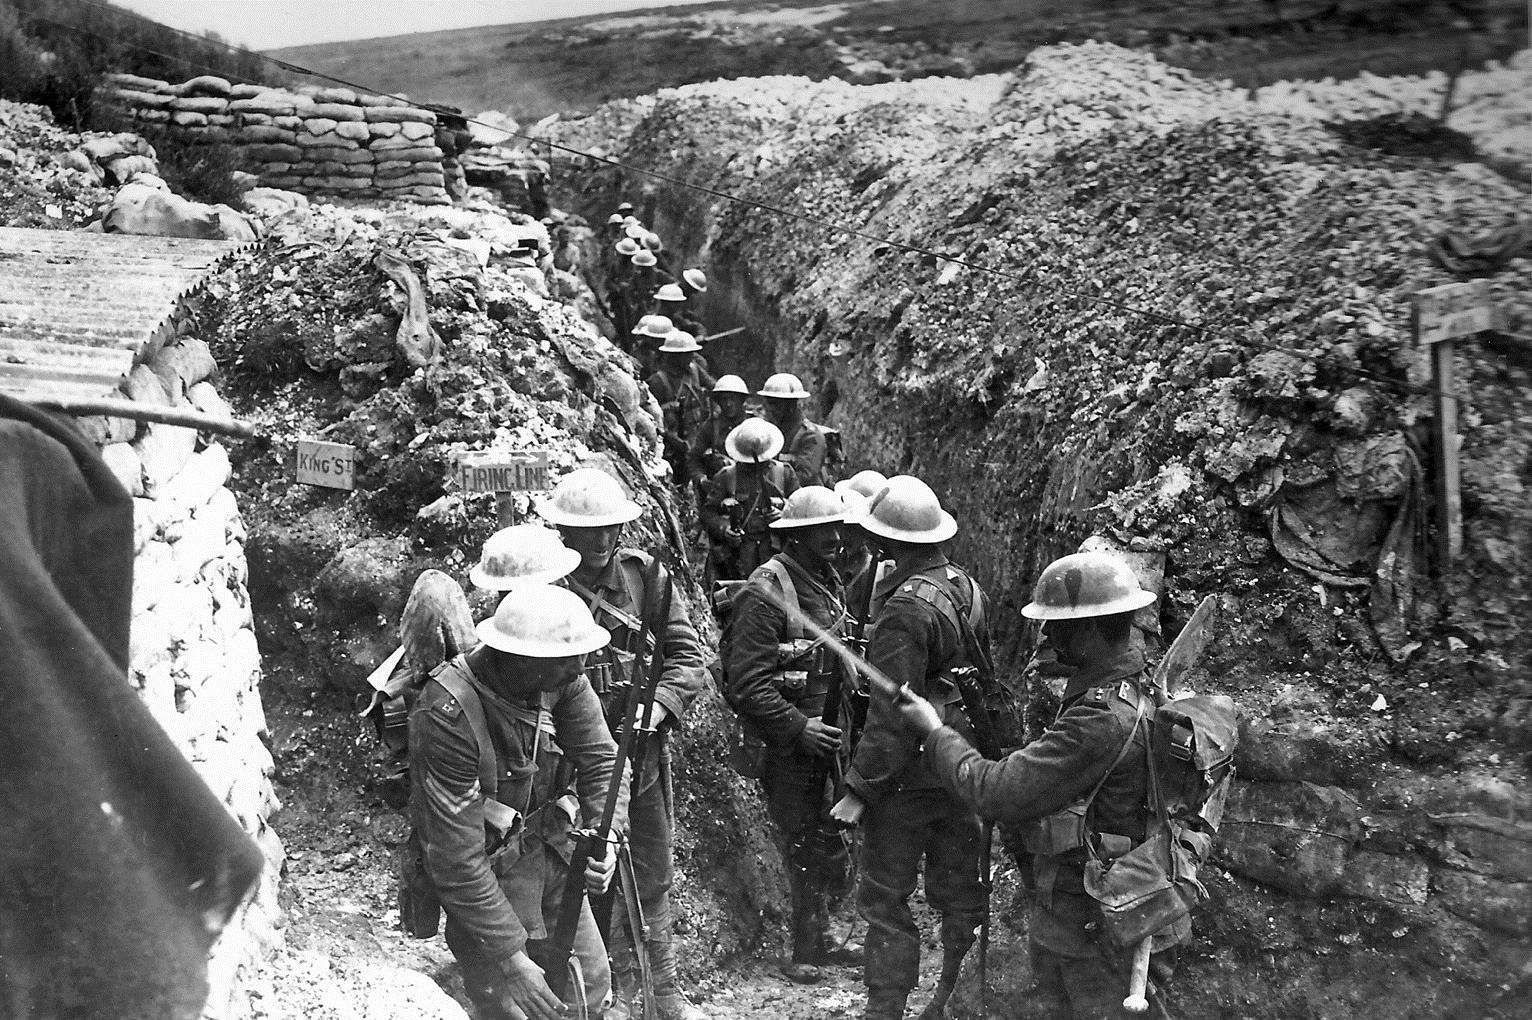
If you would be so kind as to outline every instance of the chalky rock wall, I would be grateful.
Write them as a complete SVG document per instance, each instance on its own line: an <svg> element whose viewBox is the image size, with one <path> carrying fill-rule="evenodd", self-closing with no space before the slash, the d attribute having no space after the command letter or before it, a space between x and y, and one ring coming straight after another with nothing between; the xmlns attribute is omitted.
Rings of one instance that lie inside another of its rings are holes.
<svg viewBox="0 0 1532 1020"><path fill-rule="evenodd" d="M128 120L135 131L164 131L193 144L236 146L241 168L257 175L262 185L321 196L399 199L423 204L449 205L452 193L462 194L463 178L450 134L439 135L436 113L392 98L361 95L347 89L281 89L252 84L233 84L214 76L199 76L178 85L127 74L108 75L97 97Z"/></svg>
<svg viewBox="0 0 1532 1020"><path fill-rule="evenodd" d="M213 949L209 962L210 993L205 1015L211 1018L248 1016L241 987L244 974L272 945L278 913L277 884L283 860L283 845L267 821L279 806L270 780L275 766L262 737L267 728L258 685L262 673L247 589L245 525L229 487L230 459L221 444L203 441L193 429L114 418L82 419L87 432L102 445L102 455L134 500L135 561L129 678L158 721L264 853L267 863L255 895L241 907ZM123 388L127 396L140 403L192 408L217 416L230 412L209 379L215 365L205 343L172 324L170 341L133 370Z"/></svg>

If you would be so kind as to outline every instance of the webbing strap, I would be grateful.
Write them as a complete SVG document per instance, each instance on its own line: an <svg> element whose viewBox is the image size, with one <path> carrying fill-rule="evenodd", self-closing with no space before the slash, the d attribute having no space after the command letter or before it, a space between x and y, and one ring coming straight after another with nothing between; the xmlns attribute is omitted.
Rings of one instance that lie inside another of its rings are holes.
<svg viewBox="0 0 1532 1020"><path fill-rule="evenodd" d="M1123 744L1110 767L1106 771L1085 800L1081 819L1088 819L1091 806L1107 780L1123 762L1130 751L1134 737L1137 733L1145 717L1145 705L1148 699L1139 693L1134 721ZM1087 838L1086 845L1087 853L1093 858L1097 857L1095 848ZM1150 766L1152 786L1154 770L1152 760ZM1151 740L1146 739L1146 744L1152 744ZM1149 753L1152 759L1152 746Z"/></svg>
<svg viewBox="0 0 1532 1020"><path fill-rule="evenodd" d="M777 558L773 557L764 563L763 567L775 577L782 592L784 600L792 610L787 616L787 629L789 638L793 640L802 638L807 632L800 622L802 615L801 605L796 586L787 569Z"/></svg>
<svg viewBox="0 0 1532 1020"><path fill-rule="evenodd" d="M642 624L638 617L607 602L603 595L581 584L567 576L564 580L568 587L586 601L593 615L604 614L614 619L627 629L636 633L642 629Z"/></svg>
<svg viewBox="0 0 1532 1020"><path fill-rule="evenodd" d="M488 729L486 717L478 693L463 673L468 671L468 667L458 658L442 666L433 678L459 703L463 709L478 748L480 785L482 794L487 797L493 797L498 789L498 763Z"/></svg>

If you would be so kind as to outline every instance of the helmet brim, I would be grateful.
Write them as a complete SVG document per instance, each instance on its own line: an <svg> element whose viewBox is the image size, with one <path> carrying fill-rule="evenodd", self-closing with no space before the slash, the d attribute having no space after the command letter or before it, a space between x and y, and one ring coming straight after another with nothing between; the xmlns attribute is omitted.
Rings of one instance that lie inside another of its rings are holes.
<svg viewBox="0 0 1532 1020"><path fill-rule="evenodd" d="M566 513L554 505L551 500L544 504L538 504L537 514L545 521L556 526L575 527L605 527L630 523L643 515L643 508L631 500L620 509L608 514L596 516L583 516Z"/></svg>
<svg viewBox="0 0 1532 1020"><path fill-rule="evenodd" d="M673 347L663 346L658 349L657 353L694 353L702 350L702 346L693 341L690 345Z"/></svg>
<svg viewBox="0 0 1532 1020"><path fill-rule="evenodd" d="M728 457L737 463L747 464L768 462L774 459L781 451L784 440L774 437L761 457L749 457L742 454L732 437L727 437L725 441L725 451Z"/></svg>
<svg viewBox="0 0 1532 1020"><path fill-rule="evenodd" d="M951 514L942 510L940 523L935 528L923 531L912 531L888 526L869 513L860 516L858 523L863 529L876 536L888 539L915 544L937 544L948 540L955 536L959 527Z"/></svg>
<svg viewBox="0 0 1532 1020"><path fill-rule="evenodd" d="M843 513L810 518L800 519L791 519L781 518L768 524L768 528L775 530L789 530L829 524L843 524L847 522Z"/></svg>
<svg viewBox="0 0 1532 1020"><path fill-rule="evenodd" d="M1025 618L1042 621L1095 618L1136 611L1155 602L1158 598L1153 592L1141 589L1104 603L1086 606L1060 606L1031 602L1020 610Z"/></svg>
<svg viewBox="0 0 1532 1020"><path fill-rule="evenodd" d="M555 563L545 570L514 577L508 577L492 574L484 570L481 564L470 568L469 576L472 583L480 589L504 592L531 585L551 583L566 576L581 564L580 552L566 548L560 550Z"/></svg>
<svg viewBox="0 0 1532 1020"><path fill-rule="evenodd" d="M808 392L794 393L781 393L762 390L756 392L756 395L765 398L800 400L804 400L809 398Z"/></svg>
<svg viewBox="0 0 1532 1020"><path fill-rule="evenodd" d="M550 659L580 656L596 651L610 643L611 635L606 629L596 625L570 643L525 640L503 632L495 624L495 617L476 624L475 633L479 640L488 646L499 651L531 658Z"/></svg>

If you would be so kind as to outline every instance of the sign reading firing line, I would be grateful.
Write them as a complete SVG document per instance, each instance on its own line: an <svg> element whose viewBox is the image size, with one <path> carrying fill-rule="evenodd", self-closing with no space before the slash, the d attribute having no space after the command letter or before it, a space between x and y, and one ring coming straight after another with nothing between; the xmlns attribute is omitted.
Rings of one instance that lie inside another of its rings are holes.
<svg viewBox="0 0 1532 1020"><path fill-rule="evenodd" d="M523 451L491 450L463 454L458 461L454 477L462 491L470 493L544 491L550 488L549 475L549 452L544 450Z"/></svg>
<svg viewBox="0 0 1532 1020"><path fill-rule="evenodd" d="M1494 308L1491 303L1488 281L1482 279L1465 283L1449 284L1420 291L1414 295L1417 318L1417 339L1421 345L1431 345L1495 328Z"/></svg>

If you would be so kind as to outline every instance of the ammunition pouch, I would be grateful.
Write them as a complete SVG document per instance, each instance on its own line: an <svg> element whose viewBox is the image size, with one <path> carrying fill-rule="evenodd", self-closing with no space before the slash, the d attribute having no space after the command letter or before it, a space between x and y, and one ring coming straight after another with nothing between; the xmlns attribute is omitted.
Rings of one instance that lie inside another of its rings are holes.
<svg viewBox="0 0 1532 1020"><path fill-rule="evenodd" d="M1119 947L1131 947L1187 916L1193 907L1208 895L1196 876L1195 851L1184 845L1170 826L1156 826L1144 842L1113 860L1094 858L1086 862L1083 879L1085 890L1101 907L1103 933Z"/></svg>
<svg viewBox="0 0 1532 1020"><path fill-rule="evenodd" d="M1087 847L1088 833L1085 819L1089 802L1082 799L1073 803L1058 811L1031 821L1020 829L1022 844L1027 852L1041 856L1059 856Z"/></svg>
<svg viewBox="0 0 1532 1020"><path fill-rule="evenodd" d="M635 655L620 648L609 648L602 651L600 659L593 661L587 661L585 672L596 694L604 700L613 692L626 692L627 685L630 681Z"/></svg>

